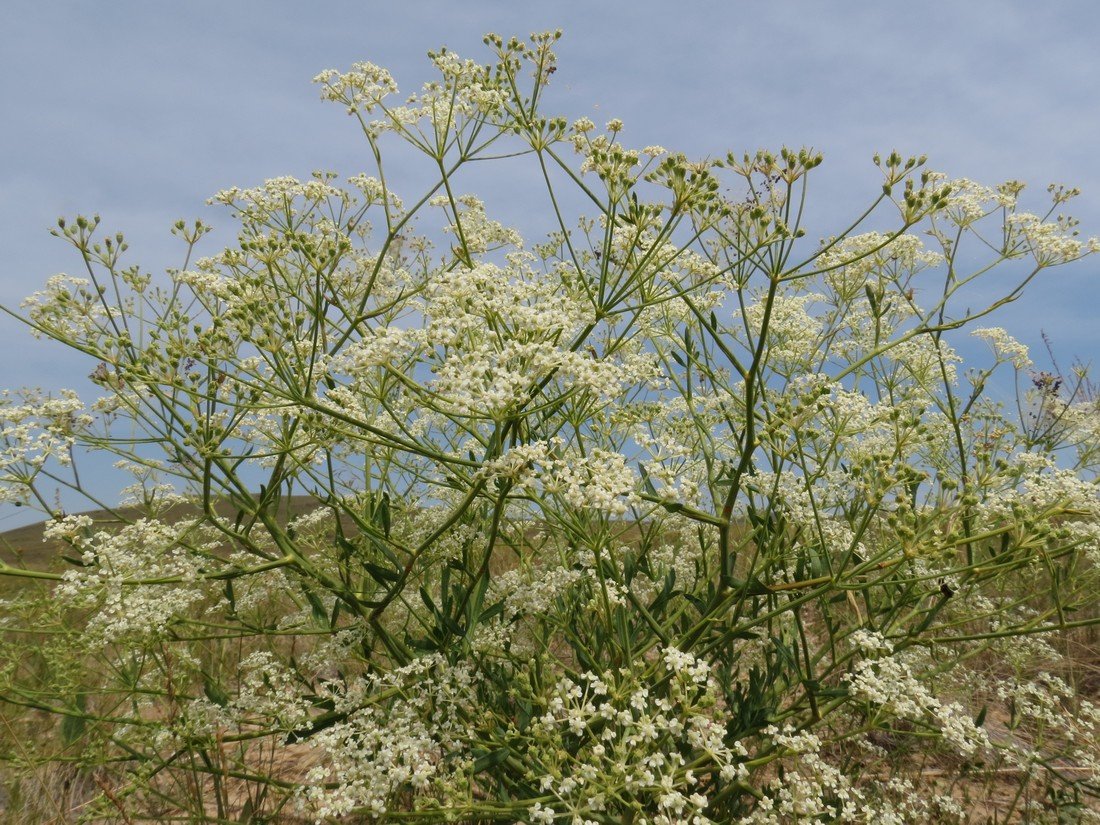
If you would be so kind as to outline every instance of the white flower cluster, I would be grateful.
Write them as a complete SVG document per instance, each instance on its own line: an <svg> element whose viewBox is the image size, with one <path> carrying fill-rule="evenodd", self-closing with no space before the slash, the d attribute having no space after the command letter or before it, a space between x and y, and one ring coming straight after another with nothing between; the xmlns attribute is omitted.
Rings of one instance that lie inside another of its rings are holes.
<svg viewBox="0 0 1100 825"><path fill-rule="evenodd" d="M960 227L967 227L998 210L1014 207L1021 186L1010 183L996 188L992 188L963 177L946 182L945 176L933 173L930 177L937 181L945 181L950 188L950 193L943 213L955 224Z"/></svg>
<svg viewBox="0 0 1100 825"><path fill-rule="evenodd" d="M594 447L585 457L557 458L549 461L548 472L541 477L544 493L558 493L571 507L596 509L615 515L623 515L638 502L634 472L626 465L624 456Z"/></svg>
<svg viewBox="0 0 1100 825"><path fill-rule="evenodd" d="M548 374L558 364L556 353L541 342L520 343L512 339L498 343L486 341L448 353L446 360L436 371L436 376L431 386L455 411L482 417L495 417L529 401L539 376Z"/></svg>
<svg viewBox="0 0 1100 825"><path fill-rule="evenodd" d="M572 507L597 510L621 516L639 502L636 477L623 455L594 447L586 455L566 448L563 439L556 438L549 441L517 446L485 467L483 473L486 478L509 478L521 489L531 494L557 495Z"/></svg>
<svg viewBox="0 0 1100 825"><path fill-rule="evenodd" d="M931 794L925 789L915 788L909 781L894 777L884 783L878 782L860 788L823 754L821 738L809 731L799 731L788 725L781 728L771 726L761 731L783 755L783 779L766 784L756 806L750 815L737 821L737 825L786 825L793 822L883 823L887 825L910 825L914 823L966 822L966 811L950 796Z"/></svg>
<svg viewBox="0 0 1100 825"><path fill-rule="evenodd" d="M93 523L87 516L69 516L46 524L44 540L64 540L81 552L82 567L64 572L64 580L55 590L56 595L77 607L94 608L86 626L90 639L103 643L157 636L176 618L206 597L199 577L217 544L211 531L192 521L182 521L171 524L144 518L114 531L106 530L92 531Z"/></svg>
<svg viewBox="0 0 1100 825"><path fill-rule="evenodd" d="M852 552L866 553L866 549L844 517L844 509L852 500L881 498L883 491L869 484L855 481L851 475L839 469L832 469L818 473L810 479L790 471L775 473L760 472L746 479L745 490L756 497L762 506L765 501L774 513L785 515L790 523L804 527L804 532L797 545L800 549L815 553L826 553L835 558L841 558ZM792 554L784 560L789 574L793 577L795 556ZM852 458L859 456L858 442L852 442Z"/></svg>
<svg viewBox="0 0 1100 825"><path fill-rule="evenodd" d="M313 80L322 86L321 98L345 105L349 114L368 114L380 108L384 116L366 125L372 136L390 130L405 134L426 119L438 139L444 139L449 130L459 128L462 121L493 116L501 111L509 96L508 91L486 67L473 60L460 58L454 51L443 49L429 56L441 76L440 80L424 84L419 95L411 95L403 106L389 106L383 103L384 98L399 91L396 82L388 71L368 62L354 63L350 71L343 73L330 69L317 75Z"/></svg>
<svg viewBox="0 0 1100 825"><path fill-rule="evenodd" d="M603 134L591 138L585 133L576 133L572 140L575 151L584 156L580 169L581 173L595 172L600 178L606 182L613 193L622 191L636 180L637 174L634 170L640 163L641 153L635 149L625 149ZM608 127L614 125L616 121L608 122Z"/></svg>
<svg viewBox="0 0 1100 825"><path fill-rule="evenodd" d="M507 265L502 267L488 262L478 262L474 267L460 267L441 273L430 282L425 312L431 320L432 340L442 345L453 345L464 335L489 332L484 326L491 323L494 329L506 330L514 336L534 340L548 341L573 332L592 320L592 315L579 296L555 278L548 278L531 268L532 257L518 252L507 255ZM480 238L471 234L466 241L477 246L488 246L494 242L494 237Z"/></svg>
<svg viewBox="0 0 1100 825"><path fill-rule="evenodd" d="M634 821L663 825L678 823L702 825L712 822L704 813L709 801L702 791L706 777L702 771L689 768L684 751L709 761L708 767L728 782L747 775L742 763L747 754L739 742L727 743L724 717L716 708L718 685L710 678L709 665L688 653L669 647L659 651L663 672L674 677L666 695L654 687L621 683L614 673L586 673L577 681L561 678L544 714L533 723L533 731L545 741L556 741L548 773L536 779L540 788L558 800L550 805L539 804L527 812L532 821L554 821L554 816L572 816L576 822L584 822L607 808L611 794L623 793L652 804L658 813Z"/></svg>
<svg viewBox="0 0 1100 825"><path fill-rule="evenodd" d="M943 738L965 757L972 757L993 747L985 730L976 726L968 713L957 703L944 704L917 678L905 656L894 652L892 645L878 634L863 631L855 640L866 656L856 663L851 673L845 676L852 695L887 709L901 717L914 721L930 720L937 723Z"/></svg>
<svg viewBox="0 0 1100 825"><path fill-rule="evenodd" d="M230 287L228 279L216 269L217 263L213 258L203 258L196 262L197 270L174 270L170 273L172 280L181 285L187 286L197 294L225 301L230 300L234 294Z"/></svg>
<svg viewBox="0 0 1100 825"><path fill-rule="evenodd" d="M217 192L209 199L209 203L219 203L237 207L243 215L262 215L280 212L287 209L297 199L316 204L332 199L347 202L350 194L328 182L335 176L331 173L315 172L310 180L302 181L292 176L282 176L266 180L261 186L245 189L234 187Z"/></svg>
<svg viewBox="0 0 1100 825"><path fill-rule="evenodd" d="M944 339L922 334L899 342L887 351L886 356L908 374L931 397L934 393L934 389L942 384L946 378L947 383L954 385L958 380L957 365L963 360Z"/></svg>
<svg viewBox="0 0 1100 825"><path fill-rule="evenodd" d="M760 339L766 313L768 322L766 337L770 366L783 374L793 374L797 371L818 366L812 362L820 351L822 320L810 311L810 306L821 300L821 296L814 294L797 295L777 294L772 302L768 314L768 301L763 297L748 306L745 313L748 325L748 339L751 347Z"/></svg>
<svg viewBox="0 0 1100 825"><path fill-rule="evenodd" d="M1038 264L1042 266L1057 265L1075 260L1087 252L1094 252L1097 248L1097 242L1094 238L1085 244L1077 236L1077 231L1072 228L1073 222L1060 218L1056 222L1045 221L1038 216L1028 213L1016 213L1007 217L1006 222L1015 241L1022 242Z"/></svg>
<svg viewBox="0 0 1100 825"><path fill-rule="evenodd" d="M345 73L330 69L321 72L314 78L314 82L322 85L321 98L327 100L342 103L347 106L349 114L359 111L370 113L387 95L398 93L398 86L389 71L370 62L358 62L353 64L351 70Z"/></svg>
<svg viewBox="0 0 1100 825"><path fill-rule="evenodd" d="M1071 515L1086 523L1100 517L1100 499L1095 485L1084 479L1075 471L1058 466L1054 458L1035 452L1021 452L1009 459L1003 472L1005 488L997 491L981 503L979 511L987 522L992 524L1020 513L1047 519L1057 516Z"/></svg>
<svg viewBox="0 0 1100 825"><path fill-rule="evenodd" d="M706 685L710 677L710 666L703 660L696 657L692 654L683 652L672 646L666 646L662 652L662 657L668 670L689 681L698 685Z"/></svg>
<svg viewBox="0 0 1100 825"><path fill-rule="evenodd" d="M507 98L505 90L498 86L484 66L472 59L461 59L454 51L445 49L430 55L432 61L443 77L443 83L426 83L420 103L423 109L439 108L437 101L447 102L447 93L453 93L457 111L464 116L471 117L478 113L487 114L496 112L503 106Z"/></svg>
<svg viewBox="0 0 1100 825"><path fill-rule="evenodd" d="M109 314L117 314L116 310L108 309L97 290L87 278L58 274L48 278L45 289L36 292L24 300L21 305L33 325L30 332L37 337L47 336L64 341L97 340L103 332L103 323Z"/></svg>
<svg viewBox="0 0 1100 825"><path fill-rule="evenodd" d="M330 635L326 636L315 646L302 654L298 662L306 673L311 672L318 681L331 681L339 670L340 664L354 658L357 650L361 650L367 635L365 624L357 623L336 631Z"/></svg>
<svg viewBox="0 0 1100 825"><path fill-rule="evenodd" d="M652 279L662 286L683 289L697 289L718 279L721 273L719 267L706 257L693 250L660 238L660 217L653 217L650 224L642 227L616 224L612 228L609 250L609 262L628 271L648 283ZM725 297L720 290L716 292L693 295L693 299L709 306ZM672 312L672 308L660 304L652 308L658 312Z"/></svg>
<svg viewBox="0 0 1100 825"><path fill-rule="evenodd" d="M1011 709L1010 726L998 745L1006 755L1009 763L1023 770L1026 775L1033 775L1037 766L1073 765L1079 773L1080 781L1091 785L1100 781L1100 705L1081 696L1061 678L1046 672L1041 672L1030 680L1015 678L998 680L992 687L994 695Z"/></svg>
<svg viewBox="0 0 1100 825"><path fill-rule="evenodd" d="M55 398L36 390L25 390L16 395L6 391L0 394L0 502L25 502L28 494L28 485L50 460L64 466L71 462L71 450L79 434L88 430L93 420L74 391L64 390Z"/></svg>
<svg viewBox="0 0 1100 825"><path fill-rule="evenodd" d="M556 600L567 595L569 591L584 575L582 571L558 567L546 569L541 567L534 569L519 568L503 572L491 582L494 592L503 596L505 617L510 620L520 616L542 617L548 613Z"/></svg>
<svg viewBox="0 0 1100 825"><path fill-rule="evenodd" d="M1093 453L1100 444L1100 398L1090 398L1086 396L1070 400L1054 411L1058 418L1058 422L1064 431L1066 443L1074 445L1080 455L1086 456Z"/></svg>
<svg viewBox="0 0 1100 825"><path fill-rule="evenodd" d="M540 381L551 377L564 392L577 387L603 397L617 397L624 387L651 379L657 369L652 355L630 350L602 359L591 351L582 352L564 344L592 321L590 308L560 282L537 274L529 268L529 256L513 252L505 269L487 262L442 273L429 286L424 312L428 322L423 329L406 334L426 347L437 348L441 362L434 368L435 378L428 385L452 410L493 418L526 401ZM493 243L492 237L473 240L467 235L467 243L476 246Z"/></svg>
<svg viewBox="0 0 1100 825"><path fill-rule="evenodd" d="M644 575L635 575L631 582L631 589L639 597L647 602L651 600L661 591L670 575L678 588L690 589L701 584L705 576L705 565L701 564L708 547L700 544L697 526L689 519L671 515L665 520L662 541L649 549L646 558L648 569ZM630 550L625 547L618 555L624 559Z"/></svg>
<svg viewBox="0 0 1100 825"><path fill-rule="evenodd" d="M466 252L473 254L481 254L500 247L513 247L519 250L523 245L523 239L517 231L489 218L483 201L473 195L461 195L456 200L456 204L459 208L457 214L451 216L454 220L444 227L444 232L453 235L464 243ZM450 208L451 202L447 196L437 196L429 201L429 205L439 208Z"/></svg>
<svg viewBox="0 0 1100 825"><path fill-rule="evenodd" d="M403 201L378 178L361 173L347 177L347 182L358 189L362 194L368 204L377 204L389 206L396 213L402 213L404 209Z"/></svg>
<svg viewBox="0 0 1100 825"><path fill-rule="evenodd" d="M1032 366L1028 347L1015 340L1001 327L989 327L972 330L971 335L987 342L990 346L999 361L1010 362L1017 369L1027 369Z"/></svg>
<svg viewBox="0 0 1100 825"><path fill-rule="evenodd" d="M849 236L836 241L819 255L815 262L815 268L824 273L824 281L841 300L850 301L860 296L867 284L875 285L885 278L900 282L922 270L940 265L943 261L942 255L925 250L923 242L917 235L904 234L893 237L877 232Z"/></svg>
<svg viewBox="0 0 1100 825"><path fill-rule="evenodd" d="M272 726L285 730L292 730L310 726L312 705L305 696L300 682L294 673L278 658L268 651L256 651L247 656L239 664L238 695L227 705L241 726L255 725L265 728Z"/></svg>
<svg viewBox="0 0 1100 825"><path fill-rule="evenodd" d="M734 454L738 448L730 423L741 415L739 405L723 387L696 387L689 400L678 393L667 393L658 399L617 406L610 414L610 426L628 429L632 440L646 455L638 457L645 469L647 480L661 497L705 509L710 505L709 474L711 470L702 453L703 443L717 455ZM701 438L700 428L705 428L706 438Z"/></svg>
<svg viewBox="0 0 1100 825"><path fill-rule="evenodd" d="M335 712L347 717L309 737L309 745L323 756L323 761L309 771L302 802L319 820L345 815L356 809L377 816L389 811L396 795L405 792L418 796L429 794L435 782L446 782L452 773L463 779L470 763L467 747L460 737L465 728L464 714L476 714L475 679L467 667L448 665L441 655L424 657L386 674L366 676L346 684L330 683L322 691L333 703Z"/></svg>
<svg viewBox="0 0 1100 825"><path fill-rule="evenodd" d="M819 737L808 731L797 731L792 727L769 726L762 731L785 756L784 780L767 786L753 813L740 821L745 825L765 825L821 819L828 821L851 822L864 811L863 795L853 788L844 774L820 755L821 743Z"/></svg>
<svg viewBox="0 0 1100 825"><path fill-rule="evenodd" d="M332 374L345 374L356 377L367 376L371 367L396 365L419 345L421 336L414 330L392 326L373 328L365 331L362 338L344 347L342 351L329 362L329 369Z"/></svg>

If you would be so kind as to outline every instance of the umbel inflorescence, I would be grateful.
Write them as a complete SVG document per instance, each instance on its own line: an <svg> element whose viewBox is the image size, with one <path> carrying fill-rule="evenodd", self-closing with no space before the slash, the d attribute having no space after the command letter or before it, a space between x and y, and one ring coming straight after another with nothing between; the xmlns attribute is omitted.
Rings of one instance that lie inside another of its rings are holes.
<svg viewBox="0 0 1100 825"><path fill-rule="evenodd" d="M623 123L546 116L557 33L520 41L487 36L490 64L432 53L438 78L404 99L388 71L367 62L316 76L323 98L339 103L361 128L374 167L348 177L279 178L214 195L238 227L238 240L219 252L205 249L206 224L176 224L186 263L157 278L128 263L125 239L102 231L99 218L60 222L56 232L86 265L80 276L55 275L20 313L34 333L66 344L87 358L91 396L8 393L0 406L0 499L42 510L62 568L35 571L6 563L0 573L39 580L4 603L0 693L12 707L48 711L58 733L21 757L24 763L75 760L101 791L82 801L87 816L135 820L305 817L316 821L725 822L967 822L974 802L1012 784L1002 813L1052 821L1071 809L1084 818L1097 784L1099 710L1075 687L1062 644L1096 620L1098 410L1085 385L1032 379L1029 351L987 317L1047 270L1097 251L1059 211L1074 191L1054 187L1048 212L1025 212L1020 182L990 187L925 171L923 158L875 157L884 181L862 221L815 244L806 233L803 194L821 155L788 148L695 161L657 146L630 148ZM532 164L551 233L532 245L463 184L472 163ZM57 488L89 494L76 467L89 450L113 455L132 479L113 514L65 515L54 502ZM382 160L398 144L413 148L436 179L423 191L403 191ZM967 330L990 347L989 362L964 366L955 346ZM984 388L1017 377L1019 408L998 405ZM994 300L975 308L969 287L993 271Z"/></svg>

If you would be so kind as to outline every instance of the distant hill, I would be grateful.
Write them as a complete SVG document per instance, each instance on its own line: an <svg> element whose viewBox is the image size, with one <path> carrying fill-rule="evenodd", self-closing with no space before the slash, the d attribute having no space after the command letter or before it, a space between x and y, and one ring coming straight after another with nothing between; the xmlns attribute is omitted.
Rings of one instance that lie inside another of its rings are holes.
<svg viewBox="0 0 1100 825"><path fill-rule="evenodd" d="M36 570L64 569L65 565L59 558L59 553L67 548L62 542L43 540L45 519L39 522L0 533L0 560L6 564ZM144 516L142 510L138 506L121 507L114 511L94 510L83 512L104 528L134 521ZM310 496L294 496L281 500L281 519L287 519L315 509L319 505L318 500ZM163 517L169 521L175 521L196 516L199 510L194 505L177 505L165 511ZM235 511L228 503L221 503L215 508L219 515L232 516ZM4 579L9 577L0 577L0 588Z"/></svg>

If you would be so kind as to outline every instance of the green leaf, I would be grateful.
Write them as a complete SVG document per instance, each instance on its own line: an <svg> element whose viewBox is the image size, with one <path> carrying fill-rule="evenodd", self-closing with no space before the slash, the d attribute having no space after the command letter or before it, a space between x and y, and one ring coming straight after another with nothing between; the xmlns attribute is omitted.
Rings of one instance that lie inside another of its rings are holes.
<svg viewBox="0 0 1100 825"><path fill-rule="evenodd" d="M802 679L801 667L793 646L788 646L781 641L778 637L773 636L771 639L778 656L789 669L797 676L800 682Z"/></svg>
<svg viewBox="0 0 1100 825"><path fill-rule="evenodd" d="M503 613L505 602L503 601L498 601L483 611L480 616L480 621L485 622Z"/></svg>
<svg viewBox="0 0 1100 825"><path fill-rule="evenodd" d="M872 315L878 315L878 300L872 288L869 284L865 284L864 288L867 299L872 311Z"/></svg>
<svg viewBox="0 0 1100 825"><path fill-rule="evenodd" d="M979 728L983 726L987 715L988 708L988 704L984 704L974 721L974 725Z"/></svg>
<svg viewBox="0 0 1100 825"><path fill-rule="evenodd" d="M445 566L441 573L440 591L442 606L442 612L447 613L451 613L452 593L452 589L450 581L450 568ZM456 584L454 592L457 593L458 589ZM458 599L462 596L456 596Z"/></svg>
<svg viewBox="0 0 1100 825"><path fill-rule="evenodd" d="M235 596L232 579L226 579L224 589L226 599L229 604L231 614L236 614L236 607Z"/></svg>
<svg viewBox="0 0 1100 825"><path fill-rule="evenodd" d="M438 642L433 641L429 639L424 639L406 636L405 644L412 649L432 652L439 650L440 646Z"/></svg>
<svg viewBox="0 0 1100 825"><path fill-rule="evenodd" d="M79 712L75 714L65 714L61 726L61 735L64 743L69 746L82 737L85 731L87 718L83 715L86 710L86 694L80 692L76 697L75 705Z"/></svg>
<svg viewBox="0 0 1100 825"><path fill-rule="evenodd" d="M348 718L348 713L343 711L339 712L332 711L314 718L308 726L289 732L284 740L285 744L294 744L305 740L317 733L344 721Z"/></svg>
<svg viewBox="0 0 1100 825"><path fill-rule="evenodd" d="M311 611L314 619L319 623L328 624L328 613L320 599L315 593L307 589L303 589L305 596L311 607Z"/></svg>
<svg viewBox="0 0 1100 825"><path fill-rule="evenodd" d="M391 523L390 499L387 492L383 492L381 499L376 512L376 523L382 528L383 534L387 539L390 537Z"/></svg>
<svg viewBox="0 0 1100 825"><path fill-rule="evenodd" d="M227 693L205 673L203 675L203 683L204 693L211 702L220 707L226 707L229 702L229 697Z"/></svg>
<svg viewBox="0 0 1100 825"><path fill-rule="evenodd" d="M647 608L648 612L656 618L660 618L672 594L675 583L675 573L671 569L666 576L663 583L662 589Z"/></svg>
<svg viewBox="0 0 1100 825"><path fill-rule="evenodd" d="M520 732L525 731L529 725L533 717L532 704L524 699L517 702L518 713L517 711L517 727Z"/></svg>
<svg viewBox="0 0 1100 825"><path fill-rule="evenodd" d="M397 558L385 541L383 537L377 536L373 530L367 529L362 531L361 535L365 536L376 550L386 559L395 565L399 565Z"/></svg>
<svg viewBox="0 0 1100 825"><path fill-rule="evenodd" d="M811 575L815 578L824 576L830 574L828 560L823 553L812 553L810 556L810 563Z"/></svg>
<svg viewBox="0 0 1100 825"><path fill-rule="evenodd" d="M477 580L473 586L473 591L471 597L467 603L466 617L467 632L476 624L480 617L484 596L489 583L489 576L487 575Z"/></svg>
<svg viewBox="0 0 1100 825"><path fill-rule="evenodd" d="M425 587L421 586L419 589L419 594L424 604L431 610L434 615L439 615L440 612L430 594Z"/></svg>
<svg viewBox="0 0 1100 825"><path fill-rule="evenodd" d="M497 766L504 762L511 753L509 747L502 747L477 757L473 764L473 772L476 774L487 770Z"/></svg>
<svg viewBox="0 0 1100 825"><path fill-rule="evenodd" d="M358 554L358 549L355 544L354 544L343 535L336 535L335 539L337 544L349 557Z"/></svg>
<svg viewBox="0 0 1100 825"><path fill-rule="evenodd" d="M400 572L389 569L368 561L364 561L363 565L367 572L380 584L384 585L398 581L400 578Z"/></svg>

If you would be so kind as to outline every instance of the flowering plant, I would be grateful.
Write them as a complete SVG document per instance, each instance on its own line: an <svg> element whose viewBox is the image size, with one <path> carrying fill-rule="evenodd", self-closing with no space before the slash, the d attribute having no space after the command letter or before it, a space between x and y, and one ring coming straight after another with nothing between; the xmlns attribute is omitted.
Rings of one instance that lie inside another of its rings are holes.
<svg viewBox="0 0 1100 825"><path fill-rule="evenodd" d="M1074 191L1055 188L1045 215L1023 212L1019 182L991 188L925 171L923 158L876 157L883 188L859 221L814 245L805 237L806 182L823 158L806 148L693 161L659 147L628 148L622 125L542 115L557 33L523 42L489 35L490 65L432 53L439 78L398 105L390 73L367 62L316 77L324 98L341 104L361 129L377 168L341 181L329 172L215 194L240 226L235 244L197 258L207 225L177 223L186 261L162 282L125 263L126 241L83 216L54 232L77 251L84 274L54 276L19 315L33 331L86 355L100 396L85 406L75 393L6 395L1 405L0 500L41 508L68 567L59 572L3 565L0 574L40 580L49 591L20 590L5 604L0 696L60 718L60 744L25 759L77 759L99 784L88 817L254 821L294 815L322 821L692 822L965 821L973 782L1018 778L1014 807L1038 816L1037 792L1063 807L1098 785L1100 710L1074 689L1055 641L1091 624L1100 548L1097 411L1093 400L1036 384L1016 417L984 392L996 370L1027 378L1029 352L997 326L973 330L993 351L993 364L960 374L953 333L979 324L1047 269L1097 252L1057 211ZM544 182L553 232L533 246L459 185L473 162L530 162ZM86 450L111 453L135 479L120 507L69 516L50 503L52 486L88 493L76 466ZM424 193L397 194L381 159L393 141L414 148L437 177ZM999 296L979 310L959 306L969 287L997 267ZM439 231L416 234L420 215Z"/></svg>

